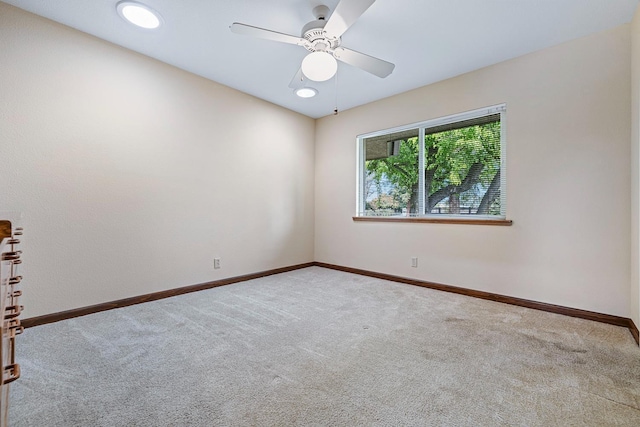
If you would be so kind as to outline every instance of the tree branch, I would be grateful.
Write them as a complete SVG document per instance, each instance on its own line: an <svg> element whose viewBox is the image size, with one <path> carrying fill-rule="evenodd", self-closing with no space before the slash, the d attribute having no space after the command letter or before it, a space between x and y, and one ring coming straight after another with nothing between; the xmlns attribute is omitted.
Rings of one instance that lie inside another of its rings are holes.
<svg viewBox="0 0 640 427"><path fill-rule="evenodd" d="M493 203L500 195L500 170L498 169L487 190L477 210L476 214L483 215L488 215L490 207Z"/></svg>
<svg viewBox="0 0 640 427"><path fill-rule="evenodd" d="M453 194L459 194L468 190L479 181L480 175L484 167L484 165L480 162L476 162L470 167L465 179L458 185L449 185L437 191L429 196L428 207L428 214L436 204Z"/></svg>
<svg viewBox="0 0 640 427"><path fill-rule="evenodd" d="M391 167L395 169L401 173L404 177L408 179L409 177L409 173L404 169L399 166L397 165L399 164L393 163L395 164L391 164Z"/></svg>

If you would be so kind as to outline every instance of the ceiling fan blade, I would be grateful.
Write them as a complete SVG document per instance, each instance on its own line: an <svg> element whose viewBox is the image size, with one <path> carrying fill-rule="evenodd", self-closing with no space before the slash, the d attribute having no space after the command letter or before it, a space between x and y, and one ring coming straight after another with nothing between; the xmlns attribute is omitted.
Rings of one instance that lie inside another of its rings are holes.
<svg viewBox="0 0 640 427"><path fill-rule="evenodd" d="M338 38L354 23L376 0L341 0L328 20L324 28L325 33L332 38Z"/></svg>
<svg viewBox="0 0 640 427"><path fill-rule="evenodd" d="M303 87L305 82L304 81L304 76L302 72L302 71L301 67L294 76L289 85L289 87L295 90Z"/></svg>
<svg viewBox="0 0 640 427"><path fill-rule="evenodd" d="M299 37L294 36L269 30L235 22L230 27L231 31L238 34L248 35L264 39L298 45L304 45L305 40Z"/></svg>
<svg viewBox="0 0 640 427"><path fill-rule="evenodd" d="M379 77L384 78L391 74L395 68L394 64L353 50L341 47L339 47L334 50L334 57L339 60L368 72Z"/></svg>

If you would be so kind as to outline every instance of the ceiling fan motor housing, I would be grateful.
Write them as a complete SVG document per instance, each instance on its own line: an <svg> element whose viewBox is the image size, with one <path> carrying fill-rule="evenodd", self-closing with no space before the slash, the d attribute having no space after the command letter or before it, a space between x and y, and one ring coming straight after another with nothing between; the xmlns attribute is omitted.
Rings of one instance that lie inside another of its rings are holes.
<svg viewBox="0 0 640 427"><path fill-rule="evenodd" d="M313 13L316 18L316 20L310 22L305 25L302 30L302 38L308 41L304 46L309 52L326 51L331 52L341 44L341 38L328 38L324 31L324 27L327 23L326 18L329 14L330 10L327 6L321 5L313 8Z"/></svg>

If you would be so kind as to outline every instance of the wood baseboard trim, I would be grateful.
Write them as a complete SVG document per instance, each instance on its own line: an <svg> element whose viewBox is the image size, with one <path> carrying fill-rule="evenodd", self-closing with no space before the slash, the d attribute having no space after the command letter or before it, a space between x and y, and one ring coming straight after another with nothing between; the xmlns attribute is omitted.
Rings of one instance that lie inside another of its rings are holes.
<svg viewBox="0 0 640 427"><path fill-rule="evenodd" d="M47 324L95 313L157 300L255 279L314 266L402 283L498 302L590 320L625 327L629 329L637 344L640 345L640 333L632 319L535 301L437 283L419 280L354 268L319 262L311 262L254 273L152 293L104 303L23 319L21 324L26 328Z"/></svg>
<svg viewBox="0 0 640 427"><path fill-rule="evenodd" d="M640 340L637 328L631 319L617 316L568 307L508 296L493 293L414 279L354 268L319 262L314 262L315 266L336 270L407 284L484 299L548 312L605 323L628 328L636 341L640 346Z"/></svg>
<svg viewBox="0 0 640 427"><path fill-rule="evenodd" d="M95 313L138 304L184 294L213 288L255 279L313 266L316 265L312 262L306 263L249 274L227 278L209 282L157 292L89 306L64 311L40 316L23 319L20 323L26 328L47 324Z"/></svg>
<svg viewBox="0 0 640 427"><path fill-rule="evenodd" d="M635 324L632 319L628 319L629 323L628 327L636 342L640 347L640 333L637 326Z"/></svg>

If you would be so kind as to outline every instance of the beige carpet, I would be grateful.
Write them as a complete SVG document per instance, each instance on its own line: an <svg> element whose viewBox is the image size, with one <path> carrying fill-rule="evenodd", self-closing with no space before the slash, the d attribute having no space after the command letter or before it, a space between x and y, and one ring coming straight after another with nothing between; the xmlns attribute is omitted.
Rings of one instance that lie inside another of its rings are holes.
<svg viewBox="0 0 640 427"><path fill-rule="evenodd" d="M640 352L628 329L315 267L29 329L19 339L18 356L23 376L11 388L10 426L403 426L640 426Z"/></svg>

